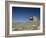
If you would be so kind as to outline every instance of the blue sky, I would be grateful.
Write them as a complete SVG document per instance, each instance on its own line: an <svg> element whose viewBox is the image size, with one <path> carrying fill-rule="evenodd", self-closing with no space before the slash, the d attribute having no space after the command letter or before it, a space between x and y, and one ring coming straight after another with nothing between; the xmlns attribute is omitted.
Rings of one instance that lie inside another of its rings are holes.
<svg viewBox="0 0 46 38"><path fill-rule="evenodd" d="M40 8L35 8L23 7L12 7L12 21L15 22L20 22L27 21L28 18L32 16L38 16L39 18L40 14Z"/></svg>

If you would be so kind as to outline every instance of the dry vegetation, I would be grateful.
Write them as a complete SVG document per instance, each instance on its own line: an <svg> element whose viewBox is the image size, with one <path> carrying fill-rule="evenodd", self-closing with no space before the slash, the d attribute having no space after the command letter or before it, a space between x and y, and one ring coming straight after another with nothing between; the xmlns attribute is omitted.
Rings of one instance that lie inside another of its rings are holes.
<svg viewBox="0 0 46 38"><path fill-rule="evenodd" d="M33 22L26 22L24 23L15 23L15 25L13 29L14 31L17 30L15 31L24 30L36 30L38 26L37 25L33 26ZM34 22L34 24L35 24L35 23Z"/></svg>
<svg viewBox="0 0 46 38"><path fill-rule="evenodd" d="M41 29L39 28L40 24L40 23L37 17L34 16L32 21L24 22L20 22L12 23L12 26L14 31L25 30L36 30Z"/></svg>

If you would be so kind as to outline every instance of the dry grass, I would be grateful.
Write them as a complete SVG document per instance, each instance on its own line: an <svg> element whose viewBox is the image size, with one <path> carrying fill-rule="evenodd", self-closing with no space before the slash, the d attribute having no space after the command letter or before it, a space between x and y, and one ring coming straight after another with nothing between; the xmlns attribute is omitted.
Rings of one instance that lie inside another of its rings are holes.
<svg viewBox="0 0 46 38"><path fill-rule="evenodd" d="M36 28L37 30L37 27L33 27L33 26L33 22L26 22L24 23L15 23L15 26L13 30L15 31L16 29L16 31L23 30L32 30L32 27L34 31ZM36 25L35 24L35 26L36 26Z"/></svg>

